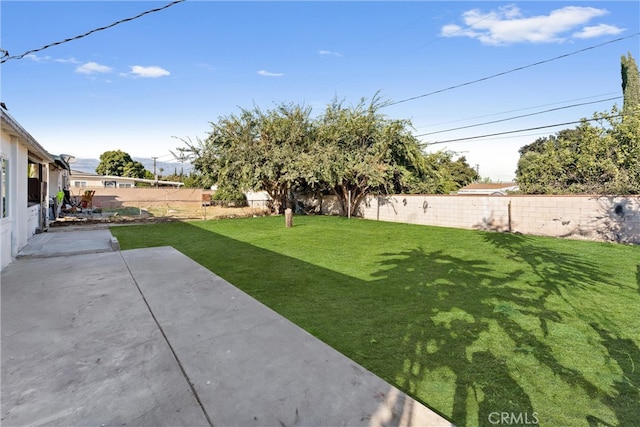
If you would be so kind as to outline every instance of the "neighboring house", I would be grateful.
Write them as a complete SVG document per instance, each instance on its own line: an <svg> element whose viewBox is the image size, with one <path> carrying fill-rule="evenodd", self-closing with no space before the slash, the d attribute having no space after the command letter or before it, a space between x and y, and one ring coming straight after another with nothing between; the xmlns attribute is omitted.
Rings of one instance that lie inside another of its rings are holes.
<svg viewBox="0 0 640 427"><path fill-rule="evenodd" d="M463 195L505 195L510 192L518 191L519 189L518 184L511 182L505 183L473 183L461 188L457 193Z"/></svg>
<svg viewBox="0 0 640 427"><path fill-rule="evenodd" d="M65 163L62 158L57 159L49 153L11 116L2 108L0 108L0 167L1 171L0 194L0 269L5 267L27 243L29 237L48 228L50 197L54 197L59 185L64 185ZM66 170L68 174L68 164Z"/></svg>
<svg viewBox="0 0 640 427"><path fill-rule="evenodd" d="M136 183L140 183L156 185L156 180L115 176L94 174L71 170L70 185L70 189L73 194L78 194L86 188L126 188L135 187ZM181 182L176 182L157 180L157 186L170 186L179 187L185 185Z"/></svg>

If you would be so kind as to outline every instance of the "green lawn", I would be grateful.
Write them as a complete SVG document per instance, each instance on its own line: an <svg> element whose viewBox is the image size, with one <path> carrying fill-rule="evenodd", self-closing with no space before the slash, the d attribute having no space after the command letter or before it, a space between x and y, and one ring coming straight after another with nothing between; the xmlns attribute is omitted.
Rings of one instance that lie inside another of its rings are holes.
<svg viewBox="0 0 640 427"><path fill-rule="evenodd" d="M256 218L118 227L111 228L123 250L169 244L237 286L378 375L460 425L493 425L488 417L494 412L506 412L545 426L636 426L640 417L640 247L410 225L330 217L294 217L294 228L285 229L283 217Z"/></svg>

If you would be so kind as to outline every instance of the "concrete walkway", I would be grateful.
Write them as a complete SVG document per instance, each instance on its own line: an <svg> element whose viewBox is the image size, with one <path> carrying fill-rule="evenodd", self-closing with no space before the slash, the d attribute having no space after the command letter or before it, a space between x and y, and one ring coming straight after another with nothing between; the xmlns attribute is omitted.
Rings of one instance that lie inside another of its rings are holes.
<svg viewBox="0 0 640 427"><path fill-rule="evenodd" d="M31 425L144 426L450 426L450 423L171 247L106 252L104 246L95 252L52 257L53 250L42 247L43 258L35 250L12 263L1 273L2 345L1 422L3 426ZM75 242L94 239L111 246L111 237L102 230L53 232L47 244L62 238Z"/></svg>
<svg viewBox="0 0 640 427"><path fill-rule="evenodd" d="M28 241L26 246L19 251L18 258L29 257L35 257L40 258L82 254L87 253L94 253L107 252L119 249L116 239L112 237L107 225L97 225L95 226L85 226L77 227L71 226L51 228L49 232L38 234L31 237Z"/></svg>

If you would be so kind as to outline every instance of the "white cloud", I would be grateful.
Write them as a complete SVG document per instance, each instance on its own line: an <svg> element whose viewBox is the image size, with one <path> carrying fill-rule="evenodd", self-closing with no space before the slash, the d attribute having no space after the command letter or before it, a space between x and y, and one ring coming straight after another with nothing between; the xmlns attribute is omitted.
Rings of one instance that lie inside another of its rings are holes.
<svg viewBox="0 0 640 427"><path fill-rule="evenodd" d="M606 24L600 24L595 26L589 26L585 27L580 31L574 33L573 36L577 38L585 39L609 35L615 35L620 34L625 29Z"/></svg>
<svg viewBox="0 0 640 427"><path fill-rule="evenodd" d="M547 15L525 17L518 7L514 5L508 5L486 13L476 9L464 12L462 16L465 26L451 24L443 26L441 30L441 36L448 37L456 37L460 36L475 38L488 45L500 45L516 43L555 43L565 41L569 32L574 31L593 19L608 14L608 10L589 7L569 6L554 10ZM615 31L620 32L624 30L609 25L601 24L594 27L586 27L578 32L574 32L572 36L583 38L611 34Z"/></svg>
<svg viewBox="0 0 640 427"><path fill-rule="evenodd" d="M262 76L271 77L280 77L285 75L282 73L276 73L270 72L263 70L261 70L256 73Z"/></svg>
<svg viewBox="0 0 640 427"><path fill-rule="evenodd" d="M199 63L198 65L208 70L209 71L214 71L216 70L215 67L207 63Z"/></svg>
<svg viewBox="0 0 640 427"><path fill-rule="evenodd" d="M324 56L332 56L341 57L342 55L340 53L332 51L326 50L319 50L318 53L319 55Z"/></svg>
<svg viewBox="0 0 640 427"><path fill-rule="evenodd" d="M42 57L32 53L33 54L28 54L24 56L24 58L29 59L35 62L39 63L48 61L52 58L50 56L46 56Z"/></svg>
<svg viewBox="0 0 640 427"><path fill-rule="evenodd" d="M131 72L129 73L137 77L148 78L156 78L170 75L170 72L158 66L142 66L136 65L131 67Z"/></svg>
<svg viewBox="0 0 640 427"><path fill-rule="evenodd" d="M95 62L89 62L84 64L77 67L75 71L78 73L84 74L107 73L113 71L111 67L104 65L99 64Z"/></svg>
<svg viewBox="0 0 640 427"><path fill-rule="evenodd" d="M65 59L59 58L54 60L54 62L62 63L66 63L79 64L82 62L78 60L73 57L72 57Z"/></svg>

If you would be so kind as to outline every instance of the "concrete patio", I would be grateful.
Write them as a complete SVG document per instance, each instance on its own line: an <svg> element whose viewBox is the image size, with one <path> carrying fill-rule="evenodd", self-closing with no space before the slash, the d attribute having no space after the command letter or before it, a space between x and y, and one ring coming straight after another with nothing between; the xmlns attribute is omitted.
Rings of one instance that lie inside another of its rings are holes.
<svg viewBox="0 0 640 427"><path fill-rule="evenodd" d="M171 247L119 251L107 228L51 232L31 238L27 250L2 272L2 356L1 425L60 426L76 425L109 426L448 426L452 424Z"/></svg>

